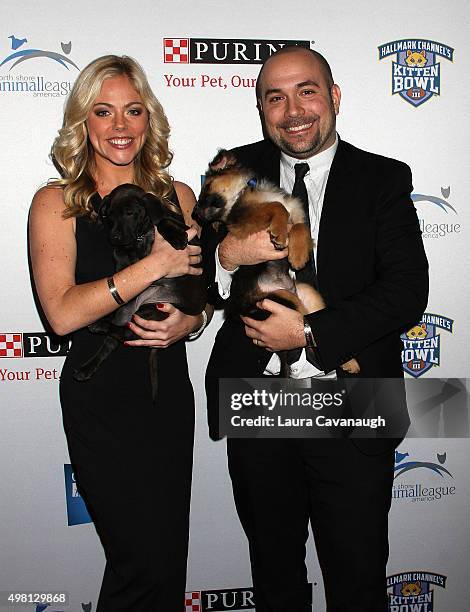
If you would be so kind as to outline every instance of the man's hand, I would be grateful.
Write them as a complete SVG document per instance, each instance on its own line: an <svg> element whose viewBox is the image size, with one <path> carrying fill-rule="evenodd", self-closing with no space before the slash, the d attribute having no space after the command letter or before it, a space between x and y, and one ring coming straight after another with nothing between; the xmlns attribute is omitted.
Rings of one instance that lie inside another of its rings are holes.
<svg viewBox="0 0 470 612"><path fill-rule="evenodd" d="M260 321L247 317L240 317L245 324L245 332L248 337L252 338L254 343L259 346L263 347L272 352L284 350L289 350L306 346L306 341L304 333L304 325L303 316L298 312L268 299L265 299L257 303L258 308L268 311L272 314L266 320Z"/></svg>
<svg viewBox="0 0 470 612"><path fill-rule="evenodd" d="M236 238L229 233L219 245L219 260L223 268L228 271L232 271L241 265L253 265L267 261L281 259L287 257L288 253L287 248L280 250L276 250L270 239L270 236L267 230L262 230L242 239Z"/></svg>

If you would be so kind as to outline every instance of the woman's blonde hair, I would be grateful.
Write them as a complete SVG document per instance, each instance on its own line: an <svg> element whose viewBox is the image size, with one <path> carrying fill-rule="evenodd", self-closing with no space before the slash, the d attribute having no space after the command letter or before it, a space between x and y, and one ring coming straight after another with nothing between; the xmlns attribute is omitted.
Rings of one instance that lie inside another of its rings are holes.
<svg viewBox="0 0 470 612"><path fill-rule="evenodd" d="M113 77L123 75L127 76L136 90L140 95L149 115L149 126L145 144L134 161L134 182L146 191L153 193L171 206L169 197L173 190L173 180L166 170L172 159L168 144L170 130L167 118L161 105L153 93L142 67L133 59L127 56L108 55L97 58L82 70L76 80L65 105L63 124L53 144L51 151L51 159L61 175L61 179L49 181L49 185L63 188L66 208L65 216L95 215L90 199L97 192L93 176L94 170L94 159L93 150L89 141L85 122L101 89L104 80Z"/></svg>

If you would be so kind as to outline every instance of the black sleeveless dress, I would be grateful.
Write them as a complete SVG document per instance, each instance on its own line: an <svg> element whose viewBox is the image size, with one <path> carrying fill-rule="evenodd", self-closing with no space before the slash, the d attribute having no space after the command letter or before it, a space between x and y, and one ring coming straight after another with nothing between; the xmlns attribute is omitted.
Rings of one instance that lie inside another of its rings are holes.
<svg viewBox="0 0 470 612"><path fill-rule="evenodd" d="M149 374L149 348L121 346L109 356L88 382L78 382L73 379L73 370L84 363L101 345L103 338L84 328L74 332L71 349L65 361L60 381L60 395L65 433L76 480L103 545L107 561L98 604L97 612L182 612L184 607L194 424L194 399L187 366L185 343L180 341L165 349L159 349L157 399L153 402ZM111 276L114 271L112 250L102 225L84 216L76 219L77 260L76 267L76 283L80 284ZM94 197L94 207L99 205L100 197Z"/></svg>

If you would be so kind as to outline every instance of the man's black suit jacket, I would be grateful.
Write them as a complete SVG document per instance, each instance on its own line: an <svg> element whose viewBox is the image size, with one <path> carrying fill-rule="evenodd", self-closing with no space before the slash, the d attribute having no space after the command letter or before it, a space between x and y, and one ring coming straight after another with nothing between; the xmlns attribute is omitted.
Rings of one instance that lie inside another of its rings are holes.
<svg viewBox="0 0 470 612"><path fill-rule="evenodd" d="M340 140L328 177L321 216L317 249L317 273L319 289L327 305L326 309L307 315L326 371L336 370L339 377L347 376L339 366L353 357L359 361L362 378L403 378L400 333L418 322L427 304L428 284L428 267L416 213L410 197L412 189L410 168L404 163L366 152ZM255 345L244 333L244 327L240 319L226 319L217 335L206 372L206 385L210 434L214 439L218 439L218 378L260 377L273 354ZM280 151L270 140L265 140L232 150L243 165L279 186L280 168ZM214 251L220 238L209 227L203 231L204 264L210 292L214 295L218 292L214 282L215 266ZM403 398L397 398L397 411L407 409ZM380 443L375 447L381 452Z"/></svg>

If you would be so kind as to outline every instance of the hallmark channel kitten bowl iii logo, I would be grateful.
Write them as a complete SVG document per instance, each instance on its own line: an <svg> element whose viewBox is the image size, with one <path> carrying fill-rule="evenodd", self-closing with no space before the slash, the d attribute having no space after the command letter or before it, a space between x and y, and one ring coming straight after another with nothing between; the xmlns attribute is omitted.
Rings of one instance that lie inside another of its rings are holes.
<svg viewBox="0 0 470 612"><path fill-rule="evenodd" d="M424 313L420 323L401 335L403 344L402 359L403 368L405 372L416 378L424 374L434 366L440 366L440 343L441 337L437 330L442 329L451 333L453 332L453 320L441 315L429 313Z"/></svg>
<svg viewBox="0 0 470 612"><path fill-rule="evenodd" d="M379 55L379 61L391 55L396 55L396 61L392 61L392 95L398 93L406 101L415 107L419 106L441 92L441 84L440 63L436 60L440 56L452 62L454 49L442 43L423 39L405 39L386 43L378 47Z"/></svg>
<svg viewBox="0 0 470 612"><path fill-rule="evenodd" d="M438 586L445 589L447 577L442 575L422 570L408 571L387 577L388 601L388 608L389 612L436 612L434 597L435 591L432 586Z"/></svg>
<svg viewBox="0 0 470 612"><path fill-rule="evenodd" d="M31 95L35 97L52 98L67 95L72 87L72 81L55 78L54 66L67 71L79 71L78 67L69 56L72 49L72 41L60 43L61 52L40 48L36 46L32 46L28 38L13 34L5 38L9 41L9 48L5 56L0 62L0 94L18 94Z"/></svg>

